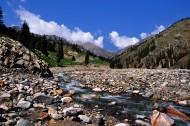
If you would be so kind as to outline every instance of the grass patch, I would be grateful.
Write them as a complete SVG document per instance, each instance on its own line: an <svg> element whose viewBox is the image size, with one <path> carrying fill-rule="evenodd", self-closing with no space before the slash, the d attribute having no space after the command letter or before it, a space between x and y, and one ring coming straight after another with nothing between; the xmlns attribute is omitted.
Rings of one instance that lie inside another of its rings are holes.
<svg viewBox="0 0 190 126"><path fill-rule="evenodd" d="M78 57L85 57L85 54L82 53L78 53Z"/></svg>
<svg viewBox="0 0 190 126"><path fill-rule="evenodd" d="M61 65L75 65L78 64L70 59L63 59L60 61Z"/></svg>
<svg viewBox="0 0 190 126"><path fill-rule="evenodd" d="M94 60L90 60L90 63L94 64L107 65L109 63L104 61L103 61L99 59L92 59Z"/></svg>
<svg viewBox="0 0 190 126"><path fill-rule="evenodd" d="M53 60L49 57L44 56L46 55L40 54L39 57L43 60L48 63L49 67L56 67L57 66L57 62Z"/></svg>

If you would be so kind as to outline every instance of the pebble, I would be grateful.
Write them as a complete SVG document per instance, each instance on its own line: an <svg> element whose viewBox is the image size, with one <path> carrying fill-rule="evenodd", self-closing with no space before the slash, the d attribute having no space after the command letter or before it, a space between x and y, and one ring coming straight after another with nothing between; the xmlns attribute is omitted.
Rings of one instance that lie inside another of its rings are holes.
<svg viewBox="0 0 190 126"><path fill-rule="evenodd" d="M63 113L67 116L75 116L81 113L83 113L83 112L82 108L77 108L69 107L71 108L67 108L63 109Z"/></svg>
<svg viewBox="0 0 190 126"><path fill-rule="evenodd" d="M102 90L99 88L94 88L93 91L97 92L101 92Z"/></svg>
<svg viewBox="0 0 190 126"><path fill-rule="evenodd" d="M92 122L91 118L85 115L78 115L78 117L82 122L87 123L91 123Z"/></svg>
<svg viewBox="0 0 190 126"><path fill-rule="evenodd" d="M128 124L124 123L119 123L114 126L130 126Z"/></svg>
<svg viewBox="0 0 190 126"><path fill-rule="evenodd" d="M141 120L135 120L135 123L143 126L152 126L150 124Z"/></svg>
<svg viewBox="0 0 190 126"><path fill-rule="evenodd" d="M21 119L22 120L18 120L16 126L34 126L29 120Z"/></svg>
<svg viewBox="0 0 190 126"><path fill-rule="evenodd" d="M153 96L155 94L152 92L148 92L143 96L149 98Z"/></svg>
<svg viewBox="0 0 190 126"><path fill-rule="evenodd" d="M62 103L69 103L73 101L74 100L70 97L64 97L61 99Z"/></svg>
<svg viewBox="0 0 190 126"><path fill-rule="evenodd" d="M52 114L51 117L56 120L59 120L63 118L64 117L60 114Z"/></svg>
<svg viewBox="0 0 190 126"><path fill-rule="evenodd" d="M31 108L30 107L32 104L28 101L20 101L17 103L17 107L25 109Z"/></svg>
<svg viewBox="0 0 190 126"><path fill-rule="evenodd" d="M135 94L139 94L140 91L138 90L133 90L133 92L131 93Z"/></svg>

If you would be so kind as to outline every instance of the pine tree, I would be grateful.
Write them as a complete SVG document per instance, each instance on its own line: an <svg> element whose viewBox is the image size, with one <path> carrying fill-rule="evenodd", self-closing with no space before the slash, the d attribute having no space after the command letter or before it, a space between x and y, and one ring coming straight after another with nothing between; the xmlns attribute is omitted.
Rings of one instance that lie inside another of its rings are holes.
<svg viewBox="0 0 190 126"><path fill-rule="evenodd" d="M21 43L23 43L24 46L28 48L29 47L30 39L30 32L28 24L27 24L25 20L22 26L20 34L20 38L19 39Z"/></svg>
<svg viewBox="0 0 190 126"><path fill-rule="evenodd" d="M72 61L76 61L76 60L75 56L72 56Z"/></svg>
<svg viewBox="0 0 190 126"><path fill-rule="evenodd" d="M115 62L113 61L111 61L109 66L110 68L114 68L115 66Z"/></svg>
<svg viewBox="0 0 190 126"><path fill-rule="evenodd" d="M58 42L57 56L57 62L59 63L61 60L62 59L64 58L63 45L63 43L62 42Z"/></svg>
<svg viewBox="0 0 190 126"><path fill-rule="evenodd" d="M89 64L89 51L87 51L85 58L85 63L86 65Z"/></svg>
<svg viewBox="0 0 190 126"><path fill-rule="evenodd" d="M35 37L36 42L35 45L35 49L40 50L41 50L42 40L42 38L38 36Z"/></svg>
<svg viewBox="0 0 190 126"><path fill-rule="evenodd" d="M5 25L4 26L3 17L3 12L0 6L0 33L5 34L6 34L7 29Z"/></svg>
<svg viewBox="0 0 190 126"><path fill-rule="evenodd" d="M42 38L41 49L42 53L46 56L48 56L47 44L47 40L45 35L44 34Z"/></svg>
<svg viewBox="0 0 190 126"><path fill-rule="evenodd" d="M3 12L0 6L0 25L3 25L4 24L3 19Z"/></svg>
<svg viewBox="0 0 190 126"><path fill-rule="evenodd" d="M35 37L33 33L32 33L30 37L29 49L33 52L35 51Z"/></svg>

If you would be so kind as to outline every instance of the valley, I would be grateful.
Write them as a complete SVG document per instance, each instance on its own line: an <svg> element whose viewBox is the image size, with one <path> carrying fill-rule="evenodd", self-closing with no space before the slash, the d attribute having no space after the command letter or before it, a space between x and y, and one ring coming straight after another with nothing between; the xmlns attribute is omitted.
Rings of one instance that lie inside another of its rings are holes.
<svg viewBox="0 0 190 126"><path fill-rule="evenodd" d="M44 21L40 15L36 15L26 10L19 4L19 9L15 12L22 22L22 26L6 26L3 20L3 16L8 16L0 10L0 126L190 126L190 18L184 18L175 22L166 29L163 25L157 26L155 31L149 33L141 32L141 40L135 37L130 37L125 35L121 35L115 30L109 32L98 29L92 32L85 32L78 27L74 26L70 29L64 24L60 25L54 21ZM116 46L114 47L105 47L111 49L117 48L118 52L114 51L105 50L104 44L107 46ZM111 20L105 24L105 27L110 26ZM22 0L18 3L25 2L27 0ZM138 29L136 26L130 30ZM66 19L73 16L69 15ZM104 16L100 17L103 21ZM91 29L90 24L87 28ZM104 40L108 43L103 44ZM31 24L31 20L35 20ZM12 5L8 2L9 6Z"/></svg>

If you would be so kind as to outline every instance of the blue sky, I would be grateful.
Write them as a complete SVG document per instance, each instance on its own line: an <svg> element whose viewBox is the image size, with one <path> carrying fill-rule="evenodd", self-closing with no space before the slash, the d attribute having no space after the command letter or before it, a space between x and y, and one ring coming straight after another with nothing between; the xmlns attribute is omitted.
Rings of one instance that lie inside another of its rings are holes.
<svg viewBox="0 0 190 126"><path fill-rule="evenodd" d="M175 22L183 18L190 17L190 0L0 0L0 6L2 7L4 14L4 21L7 26L16 25L20 26L25 19L28 23L32 32L40 34L54 34L64 38L74 43L82 43L91 42L102 48L109 50L116 51L121 49L129 45L134 44L138 42L142 39L154 34L156 34L168 27Z"/></svg>

